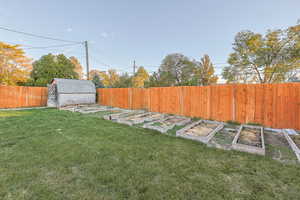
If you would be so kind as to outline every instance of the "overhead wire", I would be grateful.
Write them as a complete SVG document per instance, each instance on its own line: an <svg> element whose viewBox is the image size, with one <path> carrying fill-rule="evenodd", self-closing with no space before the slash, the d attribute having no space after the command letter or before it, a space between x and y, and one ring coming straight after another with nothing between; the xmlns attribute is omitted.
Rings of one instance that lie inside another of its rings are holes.
<svg viewBox="0 0 300 200"><path fill-rule="evenodd" d="M50 37L49 36L39 35L31 33L26 32L13 29L1 26L0 25L0 29L5 30L7 31L16 33L25 35L38 38L51 40L56 41L71 43L79 43L79 41L74 41L62 39Z"/></svg>
<svg viewBox="0 0 300 200"><path fill-rule="evenodd" d="M37 47L29 45L23 45L18 43L8 42L9 43L16 45L20 45L26 47L25 50L42 49L60 48L61 47L73 46L81 44L83 44L83 42L69 40L51 37L48 36L35 34L22 31L9 28L2 26L0 26L0 29L3 30L16 33L25 35L37 38L45 39L55 41L66 42L69 44L54 45ZM228 63L213 63L214 67L218 69L223 69L226 64L228 67ZM133 67L131 67L121 68L123 69L117 68L114 69L125 72L129 73L133 73L130 71L132 68ZM108 67L113 67L101 61L100 61L94 57L92 58L102 65ZM140 65L143 66L146 68L158 68L161 66L149 65ZM279 72L263 72L261 73L268 74L268 73L272 74L281 73ZM126 68L127 69L129 70L129 72L127 72ZM154 72L156 71L152 70L150 70ZM222 75L218 73L217 75Z"/></svg>
<svg viewBox="0 0 300 200"><path fill-rule="evenodd" d="M37 49L46 49L53 48L62 47L73 46L78 45L83 43L81 42L77 43L73 43L60 45L54 45L48 46L38 47L34 47L22 48L26 50Z"/></svg>

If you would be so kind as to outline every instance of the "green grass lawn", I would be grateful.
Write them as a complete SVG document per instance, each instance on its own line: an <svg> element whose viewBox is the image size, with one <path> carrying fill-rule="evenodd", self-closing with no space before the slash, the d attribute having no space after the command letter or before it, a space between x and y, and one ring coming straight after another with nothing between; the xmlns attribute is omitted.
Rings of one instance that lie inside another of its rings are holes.
<svg viewBox="0 0 300 200"><path fill-rule="evenodd" d="M100 119L100 114L90 114L86 115L52 109L45 109L41 110L11 111L0 112L0 199L28 199L32 200L61 199L193 199L300 199L300 167L296 165L285 165L265 157L233 151L225 151L207 147L203 144L162 134L158 132L135 127L131 127Z"/></svg>

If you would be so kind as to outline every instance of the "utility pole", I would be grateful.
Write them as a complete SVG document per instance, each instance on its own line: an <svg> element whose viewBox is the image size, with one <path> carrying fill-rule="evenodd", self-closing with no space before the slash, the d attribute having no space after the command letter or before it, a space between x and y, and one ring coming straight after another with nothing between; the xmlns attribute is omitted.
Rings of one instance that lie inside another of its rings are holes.
<svg viewBox="0 0 300 200"><path fill-rule="evenodd" d="M88 41L86 41L84 42L85 46L86 58L86 66L87 76L87 80L89 80L89 61L88 46Z"/></svg>
<svg viewBox="0 0 300 200"><path fill-rule="evenodd" d="M136 64L134 59L133 66L133 77L135 74Z"/></svg>

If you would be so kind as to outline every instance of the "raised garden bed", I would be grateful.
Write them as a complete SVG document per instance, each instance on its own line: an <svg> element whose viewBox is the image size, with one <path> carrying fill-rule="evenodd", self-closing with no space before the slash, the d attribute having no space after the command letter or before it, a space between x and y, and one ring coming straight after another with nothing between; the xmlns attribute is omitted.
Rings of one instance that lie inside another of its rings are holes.
<svg viewBox="0 0 300 200"><path fill-rule="evenodd" d="M237 135L235 137L232 143L232 147L233 149L245 152L252 153L260 155L265 155L265 145L264 140L263 127L257 126L245 125L241 125Z"/></svg>
<svg viewBox="0 0 300 200"><path fill-rule="evenodd" d="M156 120L164 118L165 116L164 114L156 113L146 112L148 113L137 114L139 115L130 116L123 118L118 119L117 122L120 123L126 124L132 126L130 125L138 124L142 123Z"/></svg>
<svg viewBox="0 0 300 200"><path fill-rule="evenodd" d="M296 164L297 162L297 158L295 154L291 148L282 130L278 129L276 129L278 130L265 128L264 131L264 136L266 148L266 156L283 163L288 164Z"/></svg>
<svg viewBox="0 0 300 200"><path fill-rule="evenodd" d="M223 128L224 124L219 122L212 121L206 120L199 120L181 129L176 132L176 136L194 140L199 141L204 143L208 143L210 140L215 134L217 132Z"/></svg>
<svg viewBox="0 0 300 200"><path fill-rule="evenodd" d="M65 110L73 112L79 112L84 114L91 113L101 112L103 111L114 110L117 108L113 108L105 106L96 105L92 104L94 105L75 105L67 106L59 108L61 110Z"/></svg>
<svg viewBox="0 0 300 200"><path fill-rule="evenodd" d="M192 120L189 118L178 116L171 116L164 119L160 120L159 120L144 124L143 127L144 128L146 128L156 130L162 132L160 133L165 133L169 130L175 127L176 126L182 126L190 122Z"/></svg>
<svg viewBox="0 0 300 200"><path fill-rule="evenodd" d="M100 112L104 111L113 110L113 108L105 107L106 106L100 107L101 106L97 107L84 107L75 109L75 112L79 112L84 114L93 113Z"/></svg>
<svg viewBox="0 0 300 200"><path fill-rule="evenodd" d="M290 146L296 155L299 162L300 162L300 136L295 130L289 129L285 129L284 132L284 134Z"/></svg>
<svg viewBox="0 0 300 200"><path fill-rule="evenodd" d="M123 110L119 113L118 113L106 115L103 116L103 119L116 121L122 118L123 118L127 117L132 116L143 113L145 111L137 110Z"/></svg>
<svg viewBox="0 0 300 200"><path fill-rule="evenodd" d="M228 124L224 124L224 127L215 134L207 144L208 146L217 148L225 150L231 150L232 145L232 141L233 141L235 136L238 132L240 126L236 125Z"/></svg>

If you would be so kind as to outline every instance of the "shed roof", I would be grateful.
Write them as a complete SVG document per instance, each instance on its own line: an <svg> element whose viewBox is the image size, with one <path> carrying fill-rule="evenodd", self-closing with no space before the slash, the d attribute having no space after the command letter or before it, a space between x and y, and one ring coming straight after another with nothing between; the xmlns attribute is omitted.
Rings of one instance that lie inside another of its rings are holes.
<svg viewBox="0 0 300 200"><path fill-rule="evenodd" d="M52 81L53 84L54 80L56 85L57 85L57 93L73 94L77 93L96 93L96 89L94 84L92 81L86 80L67 79L54 78Z"/></svg>

